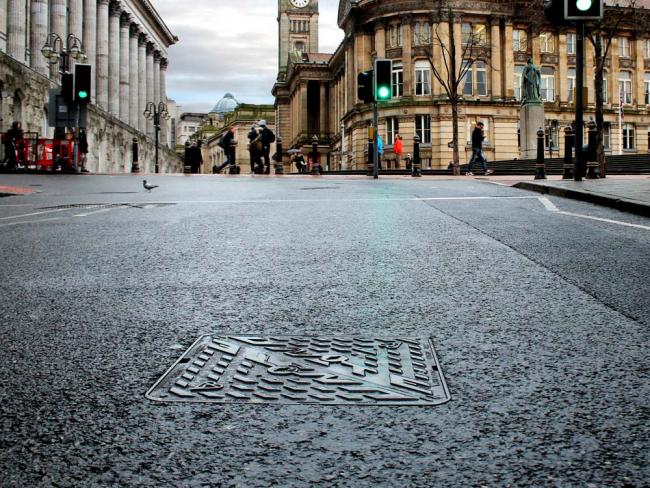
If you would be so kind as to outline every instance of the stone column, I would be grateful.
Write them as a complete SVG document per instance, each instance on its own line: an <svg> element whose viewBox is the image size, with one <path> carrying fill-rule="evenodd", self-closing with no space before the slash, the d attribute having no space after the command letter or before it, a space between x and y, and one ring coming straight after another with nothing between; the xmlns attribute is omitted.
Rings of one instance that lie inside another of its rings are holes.
<svg viewBox="0 0 650 488"><path fill-rule="evenodd" d="M327 86L325 82L320 82L320 95L319 128L319 138L322 139L328 136L329 131L327 126L328 114Z"/></svg>
<svg viewBox="0 0 650 488"><path fill-rule="evenodd" d="M565 75L568 70L568 60L566 46L566 31L561 31L558 37L559 68L558 91L556 98L561 102L568 102L568 83L567 78Z"/></svg>
<svg viewBox="0 0 650 488"><path fill-rule="evenodd" d="M514 98L514 55L512 42L513 28L511 21L506 20L505 25L505 35L504 37L505 43L503 47L504 59L503 67L504 69L504 96L507 98Z"/></svg>
<svg viewBox="0 0 650 488"><path fill-rule="evenodd" d="M442 39L442 29L444 23L440 23L432 22L431 26L432 50L433 60L442 60L442 57L440 43L438 39L439 35ZM436 96L440 96L444 94L444 89L440 83L432 73L432 93ZM438 70L442 73L442 69Z"/></svg>
<svg viewBox="0 0 650 488"><path fill-rule="evenodd" d="M620 101L620 88L619 84L620 76L620 67L619 48L618 37L614 37L611 41L609 52L611 62L611 66L608 70L609 76L607 88L608 90L608 94L607 98L613 106L619 107ZM616 132L613 131L614 123L612 123L612 149L614 149L614 143L618 147L619 143L619 139ZM618 122L616 122L616 127L618 127Z"/></svg>
<svg viewBox="0 0 650 488"><path fill-rule="evenodd" d="M439 39L436 39L433 49L434 59L440 60L439 67L440 75L443 80L447 80L449 77L446 68L444 67L443 56L445 56L449 65L451 60L449 58L450 54L447 50L444 54L439 44L449 46L449 23L445 20L444 20L438 24L437 29ZM443 86L440 84L440 95L446 98L446 92Z"/></svg>
<svg viewBox="0 0 650 488"><path fill-rule="evenodd" d="M129 97L129 125L137 129L139 128L138 123L139 110L138 95L139 84L138 51L138 42L139 30L136 25L132 23L130 26L129 71L129 84L130 88Z"/></svg>
<svg viewBox="0 0 650 488"><path fill-rule="evenodd" d="M588 104L583 108L587 109L587 107L591 105L595 108L594 76L595 68L595 50L590 40L585 35L584 44L585 67L584 72L584 87L588 87Z"/></svg>
<svg viewBox="0 0 650 488"><path fill-rule="evenodd" d="M644 65L644 54L643 47L644 40L640 37L634 41L635 43L633 54L636 60L636 68L633 75L633 101L638 108L645 107L645 85L644 87L645 72L642 68ZM639 144L635 147L644 147ZM641 132L638 128L637 133ZM648 142L645 140L644 145Z"/></svg>
<svg viewBox="0 0 650 488"><path fill-rule="evenodd" d="M503 94L501 60L501 38L500 19L495 17L490 19L491 27L490 39L491 47L491 58L490 62L491 80L491 91L493 99L503 99Z"/></svg>
<svg viewBox="0 0 650 488"><path fill-rule="evenodd" d="M146 83L147 79L146 74L146 65L147 57L146 55L147 39L144 34L140 34L139 39L138 66L139 77L138 80L138 118L139 122L138 125L139 129L142 133L146 133L146 120L143 115L146 105L146 96L147 98Z"/></svg>
<svg viewBox="0 0 650 488"><path fill-rule="evenodd" d="M305 81L300 83L300 91L299 114L300 124L298 132L298 136L301 132L308 133L308 113L307 109L308 105L308 88L307 81ZM309 134L310 138L313 135Z"/></svg>
<svg viewBox="0 0 650 488"><path fill-rule="evenodd" d="M109 0L98 0L97 13L97 31L96 54L97 71L96 82L96 98L98 106L104 110L108 111L108 99L109 95L108 91L109 61L109 15L108 8Z"/></svg>
<svg viewBox="0 0 650 488"><path fill-rule="evenodd" d="M109 17L109 74L108 81L109 103L109 110L112 115L119 118L120 112L119 104L120 102L120 25L121 7L119 3L112 3L110 8Z"/></svg>
<svg viewBox="0 0 650 488"><path fill-rule="evenodd" d="M462 33L462 24L460 19L455 17L453 24L453 35L456 48L456 71L457 75L460 72L463 61L462 56L463 52ZM459 86L459 91L463 91L463 85L462 82Z"/></svg>
<svg viewBox="0 0 650 488"><path fill-rule="evenodd" d="M22 63L24 63L26 59L26 0L8 0L8 7L7 36L7 54Z"/></svg>
<svg viewBox="0 0 650 488"><path fill-rule="evenodd" d="M375 50L377 58L385 58L386 52L386 34L385 23L382 21L377 21L375 24Z"/></svg>
<svg viewBox="0 0 650 488"><path fill-rule="evenodd" d="M7 52L6 46L7 26L7 0L0 0L0 51ZM0 130L4 130L4 128L0 127Z"/></svg>
<svg viewBox="0 0 650 488"><path fill-rule="evenodd" d="M84 0L83 11L83 48L87 58L86 62L92 66L91 87L91 97L94 102L96 99L96 91L97 61L96 56L97 34L97 0Z"/></svg>
<svg viewBox="0 0 650 488"><path fill-rule="evenodd" d="M49 5L48 0L31 0L31 14L30 18L31 22L30 31L30 49L31 55L30 64L33 69L45 77L49 76L49 69L48 60L41 54L41 50L47 39L49 20Z"/></svg>
<svg viewBox="0 0 650 488"><path fill-rule="evenodd" d="M153 100L156 105L157 106L161 100L160 93L160 69L161 55L159 51L154 51L153 62Z"/></svg>
<svg viewBox="0 0 650 488"><path fill-rule="evenodd" d="M153 43L147 44L146 57L146 92L145 103L147 104L150 102L154 101L154 77L153 68L154 66ZM153 127L151 123L147 122L146 127L146 134L152 138L154 134Z"/></svg>
<svg viewBox="0 0 650 488"><path fill-rule="evenodd" d="M401 17L402 37L402 56L403 70L404 96L408 97L415 95L414 82L414 67L412 55L412 41L413 37L412 32L412 15L405 15Z"/></svg>
<svg viewBox="0 0 650 488"><path fill-rule="evenodd" d="M120 119L127 124L130 122L130 63L130 15L124 13L120 18L120 64L119 68L120 88L120 100L119 104L120 114Z"/></svg>
<svg viewBox="0 0 650 488"><path fill-rule="evenodd" d="M72 34L78 38L79 40L83 41L83 29L84 11L83 0L68 0L69 3L68 8L69 13L68 18L68 34Z"/></svg>

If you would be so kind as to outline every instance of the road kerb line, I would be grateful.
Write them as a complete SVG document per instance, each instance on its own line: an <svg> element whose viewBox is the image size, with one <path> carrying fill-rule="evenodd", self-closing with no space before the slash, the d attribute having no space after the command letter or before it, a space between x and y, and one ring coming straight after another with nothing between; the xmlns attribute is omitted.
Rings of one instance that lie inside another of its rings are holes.
<svg viewBox="0 0 650 488"><path fill-rule="evenodd" d="M32 220L15 222L7 223L0 224L0 227L5 227L18 225L25 224L30 224L55 221L62 219L59 217L52 217L54 218L40 219Z"/></svg>
<svg viewBox="0 0 650 488"><path fill-rule="evenodd" d="M5 217L0 217L0 220L7 220L38 215L60 212L70 210L69 208L66 208L62 209L58 209L48 210L40 212L36 212L32 213Z"/></svg>
<svg viewBox="0 0 650 488"><path fill-rule="evenodd" d="M569 212L563 211L559 211L558 214L576 217L581 218L608 223L629 227L641 229L646 230L650 230L650 226L646 226L638 224L634 224L615 220L596 217Z"/></svg>

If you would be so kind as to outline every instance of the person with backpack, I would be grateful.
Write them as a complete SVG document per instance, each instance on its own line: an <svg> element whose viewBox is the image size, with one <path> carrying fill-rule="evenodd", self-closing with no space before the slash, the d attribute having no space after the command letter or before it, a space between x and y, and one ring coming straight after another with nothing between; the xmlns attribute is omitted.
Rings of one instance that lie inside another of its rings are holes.
<svg viewBox="0 0 650 488"><path fill-rule="evenodd" d="M235 165L235 148L233 144L235 132L235 127L231 125L217 143L217 145L223 149L225 156L225 161L220 165L216 167L216 171L212 171L218 173L231 164Z"/></svg>
<svg viewBox="0 0 650 488"><path fill-rule="evenodd" d="M264 160L264 174L270 174L270 148L272 143L275 142L275 136L273 132L268 128L265 120L260 120L258 124L261 128L262 155Z"/></svg>
<svg viewBox="0 0 650 488"><path fill-rule="evenodd" d="M262 148L261 133L257 129L255 123L251 128L248 134L249 146L250 163L251 169L251 174L257 174L263 172L263 168L260 168L261 164Z"/></svg>

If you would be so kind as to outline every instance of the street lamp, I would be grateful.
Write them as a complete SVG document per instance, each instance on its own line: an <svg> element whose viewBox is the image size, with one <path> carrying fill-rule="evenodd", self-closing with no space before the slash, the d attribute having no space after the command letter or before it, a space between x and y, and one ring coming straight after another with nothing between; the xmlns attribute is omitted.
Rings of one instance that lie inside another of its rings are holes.
<svg viewBox="0 0 650 488"><path fill-rule="evenodd" d="M160 125L161 118L166 120L170 118L166 104L161 101L157 105L153 102L148 102L145 110L143 114L146 119L153 120L155 135L155 173L159 173L158 153Z"/></svg>
<svg viewBox="0 0 650 488"><path fill-rule="evenodd" d="M70 58L77 60L83 61L87 58L83 51L81 40L72 34L69 34L64 45L63 40L57 33L51 33L47 36L45 45L42 47L41 52L48 62L53 65L59 62L59 71L61 74L70 72Z"/></svg>

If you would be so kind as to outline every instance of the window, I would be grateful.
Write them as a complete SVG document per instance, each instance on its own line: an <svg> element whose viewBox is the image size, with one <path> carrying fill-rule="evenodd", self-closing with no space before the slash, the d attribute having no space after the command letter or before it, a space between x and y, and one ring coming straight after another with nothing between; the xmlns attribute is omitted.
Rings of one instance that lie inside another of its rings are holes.
<svg viewBox="0 0 650 488"><path fill-rule="evenodd" d="M547 120L545 123L545 149L550 150L559 151L559 146L558 142L559 138L559 124L557 120Z"/></svg>
<svg viewBox="0 0 650 488"><path fill-rule="evenodd" d="M414 34L414 45L427 45L431 43L431 25L427 22L422 21L415 23L413 34Z"/></svg>
<svg viewBox="0 0 650 488"><path fill-rule="evenodd" d="M522 97L521 87L522 81L522 75L524 66L520 65L516 65L514 71L514 94L516 100L520 101Z"/></svg>
<svg viewBox="0 0 650 488"><path fill-rule="evenodd" d="M630 45L629 38L625 37L619 37L619 57L630 57L631 52L630 49Z"/></svg>
<svg viewBox="0 0 650 488"><path fill-rule="evenodd" d="M567 101L572 104L574 100L574 91L576 87L576 72L575 68L570 68L567 72L567 78L568 82L567 86L568 88Z"/></svg>
<svg viewBox="0 0 650 488"><path fill-rule="evenodd" d="M392 85L393 97L399 97L403 96L403 69L402 65L398 64L393 64L392 79Z"/></svg>
<svg viewBox="0 0 650 488"><path fill-rule="evenodd" d="M388 30L388 43L390 47L397 47L402 45L402 26L397 24L391 24Z"/></svg>
<svg viewBox="0 0 650 488"><path fill-rule="evenodd" d="M461 33L462 41L463 45L471 44L477 46L483 46L487 45L487 28L485 24L477 24L463 23L461 27Z"/></svg>
<svg viewBox="0 0 650 488"><path fill-rule="evenodd" d="M650 73L645 73L644 84L644 101L645 105L650 105Z"/></svg>
<svg viewBox="0 0 650 488"><path fill-rule="evenodd" d="M463 91L463 95L471 96L473 92L473 75L471 66L467 67L469 63L464 62L463 70L467 69L464 80Z"/></svg>
<svg viewBox="0 0 650 488"><path fill-rule="evenodd" d="M471 145L472 132L475 128L477 123L481 121L484 125L483 132L484 137L483 142L484 145L490 145L489 139L490 129L490 119L486 118L476 117L467 117L467 145Z"/></svg>
<svg viewBox="0 0 650 488"><path fill-rule="evenodd" d="M541 67L541 97L544 101L549 102L555 102L555 82L554 69L550 67Z"/></svg>
<svg viewBox="0 0 650 488"><path fill-rule="evenodd" d="M527 31L518 29L513 31L513 51L518 52L527 52Z"/></svg>
<svg viewBox="0 0 650 488"><path fill-rule="evenodd" d="M415 66L415 96L426 96L431 95L431 73L429 63L428 61L416 61Z"/></svg>
<svg viewBox="0 0 650 488"><path fill-rule="evenodd" d="M305 46L304 42L300 41L296 41L294 45L294 50L297 52L303 53L305 50Z"/></svg>
<svg viewBox="0 0 650 488"><path fill-rule="evenodd" d="M645 39L644 42L644 58L646 59L650 59L650 39Z"/></svg>
<svg viewBox="0 0 650 488"><path fill-rule="evenodd" d="M399 131L399 120L395 117L386 117L386 125L387 139L385 142L386 145L392 145L395 140L395 136Z"/></svg>
<svg viewBox="0 0 650 488"><path fill-rule="evenodd" d="M554 53L554 41L553 34L549 32L539 34L540 44L540 51L543 53Z"/></svg>
<svg viewBox="0 0 650 488"><path fill-rule="evenodd" d="M487 96L487 71L486 64L482 61L475 61L472 66L470 66L464 78L463 91L463 95L468 96ZM467 62L465 62L465 66L467 66Z"/></svg>
<svg viewBox="0 0 650 488"><path fill-rule="evenodd" d="M416 123L416 135L418 135L422 144L431 144L431 122L430 115L416 115L415 121Z"/></svg>
<svg viewBox="0 0 650 488"><path fill-rule="evenodd" d="M623 150L631 150L635 149L635 128L634 124L628 123L623 124Z"/></svg>
<svg viewBox="0 0 650 488"><path fill-rule="evenodd" d="M619 76L619 89L621 102L624 104L632 104L632 88L631 73L626 71L622 71Z"/></svg>
<svg viewBox="0 0 650 488"><path fill-rule="evenodd" d="M603 103L607 103L608 101L608 90L607 77L607 73L603 71L603 77L602 81L603 85Z"/></svg>
<svg viewBox="0 0 650 488"><path fill-rule="evenodd" d="M567 33L566 42L567 54L570 55L575 55L576 53L576 34L574 33Z"/></svg>
<svg viewBox="0 0 650 488"><path fill-rule="evenodd" d="M604 149L608 150L611 149L611 124L608 122L604 122L603 131L603 145Z"/></svg>

